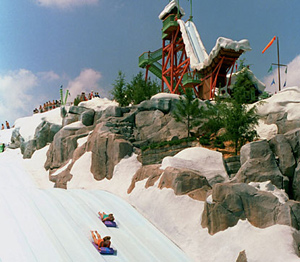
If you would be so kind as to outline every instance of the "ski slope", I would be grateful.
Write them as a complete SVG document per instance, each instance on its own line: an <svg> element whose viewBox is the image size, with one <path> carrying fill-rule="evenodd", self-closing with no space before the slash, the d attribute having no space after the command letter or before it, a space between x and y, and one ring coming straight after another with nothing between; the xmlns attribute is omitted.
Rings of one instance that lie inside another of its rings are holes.
<svg viewBox="0 0 300 262"><path fill-rule="evenodd" d="M17 261L27 262L40 261L60 261L64 262L71 261L181 261L191 261L186 254L141 215L130 205L119 197L105 191L76 189L68 190L51 188L47 189L38 189L31 177L22 167L22 163L17 159L13 159L6 153L0 155L0 164L2 168L0 175L0 261L4 262ZM101 256L91 243L92 240L90 230L97 230L101 236L110 235L112 239L112 247L117 249L117 256ZM110 212L114 213L119 228L107 228L98 218L98 211Z"/></svg>

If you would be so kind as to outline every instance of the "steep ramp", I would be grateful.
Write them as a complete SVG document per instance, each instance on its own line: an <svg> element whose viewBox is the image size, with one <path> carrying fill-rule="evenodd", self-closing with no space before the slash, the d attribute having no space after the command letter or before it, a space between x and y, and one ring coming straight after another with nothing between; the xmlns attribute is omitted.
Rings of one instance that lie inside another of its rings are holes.
<svg viewBox="0 0 300 262"><path fill-rule="evenodd" d="M44 261L78 262L87 261L126 261L131 262L150 261L168 261L191 261L185 253L136 210L124 200L110 193L99 190L88 191L83 189L64 190L55 188L51 189L37 189L29 173L21 169L21 164L7 159L4 152L0 157L0 164L5 172L0 172L0 211L1 215L0 222L0 261L7 262L21 261L25 262ZM117 249L117 256L106 256L100 255L93 245L90 230L97 230L103 237L109 234L112 238L112 247ZM118 228L108 228L99 220L98 211L111 212L115 215Z"/></svg>
<svg viewBox="0 0 300 262"><path fill-rule="evenodd" d="M195 25L192 21L187 21L186 23L182 20L179 19L177 22L179 24L185 46L185 48L187 55L190 59L190 64L193 69L196 65L203 63L208 57L208 55Z"/></svg>

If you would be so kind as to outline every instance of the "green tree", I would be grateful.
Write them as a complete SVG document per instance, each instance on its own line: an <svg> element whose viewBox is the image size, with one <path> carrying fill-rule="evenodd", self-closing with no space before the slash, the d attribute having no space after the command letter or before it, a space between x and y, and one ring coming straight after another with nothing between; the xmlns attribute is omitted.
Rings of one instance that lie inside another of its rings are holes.
<svg viewBox="0 0 300 262"><path fill-rule="evenodd" d="M223 100L219 95L216 95L214 101L207 101L205 102L205 106L201 107L202 114L201 115L205 116L205 119L202 119L203 125L202 124L202 129L209 133L215 133L220 129L224 127L224 114L223 112L226 105Z"/></svg>
<svg viewBox="0 0 300 262"><path fill-rule="evenodd" d="M223 141L232 141L236 155L240 149L247 141L252 141L257 135L255 127L258 123L257 107L253 105L247 105L249 102L249 97L247 92L250 86L253 87L253 84L250 80L248 73L240 73L237 78L237 80L234 85L233 92L231 93L231 97L227 98L216 96L214 103L208 102L203 114L207 119L204 124L203 128L212 132L217 132L220 128L224 128L225 132L222 136ZM242 63L240 67L245 68Z"/></svg>
<svg viewBox="0 0 300 262"><path fill-rule="evenodd" d="M252 141L257 135L257 131L256 133L255 127L258 123L259 116L257 114L257 109L254 105L249 109L246 104L242 104L237 96L245 91L243 86L237 87L237 88L233 98L226 102L226 107L223 107L222 112L224 116L224 124L225 130L224 138L228 141L232 141L235 149L235 154L237 154L241 147L248 141Z"/></svg>
<svg viewBox="0 0 300 262"><path fill-rule="evenodd" d="M199 100L194 98L192 89L188 88L187 88L184 97L180 96L180 100L176 103L176 107L173 113L173 115L176 121L185 123L187 126L188 137L190 136L190 132L191 128L199 124L200 123L199 119L201 112L199 106Z"/></svg>
<svg viewBox="0 0 300 262"><path fill-rule="evenodd" d="M140 72L135 76L134 76L130 83L127 86L126 94L130 103L134 104L138 104L145 100L147 100L151 98L151 97L159 92L160 88L157 82L148 80L149 81L145 81L144 76L142 72Z"/></svg>
<svg viewBox="0 0 300 262"><path fill-rule="evenodd" d="M240 71L236 74L236 78L232 88L231 95L232 96L234 96L234 92L235 94L237 88L242 86L243 88L244 86L243 93L239 93L239 95L234 97L237 101L238 99L240 104L245 103L252 103L257 101L258 93L257 89L256 88L256 84L253 82L249 73L249 65L244 65L245 59L241 59L238 70Z"/></svg>
<svg viewBox="0 0 300 262"><path fill-rule="evenodd" d="M118 102L121 107L129 105L128 98L126 95L127 85L125 81L125 75L122 71L118 71L118 76L113 85L112 96L113 94L113 99Z"/></svg>

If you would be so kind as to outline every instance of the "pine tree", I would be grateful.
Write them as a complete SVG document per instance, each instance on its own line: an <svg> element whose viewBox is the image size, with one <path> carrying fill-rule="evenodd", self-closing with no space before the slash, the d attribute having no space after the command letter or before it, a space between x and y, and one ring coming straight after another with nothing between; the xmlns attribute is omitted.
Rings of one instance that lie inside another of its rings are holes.
<svg viewBox="0 0 300 262"><path fill-rule="evenodd" d="M199 100L194 98L192 89L188 88L187 87L184 97L180 96L180 100L177 102L175 110L173 114L176 121L185 123L187 126L188 137L190 136L190 132L191 128L199 124L199 119L201 112L199 108Z"/></svg>
<svg viewBox="0 0 300 262"><path fill-rule="evenodd" d="M145 100L147 100L151 98L151 97L159 92L159 85L154 81L147 80L149 81L145 82L144 76L142 72L140 72L135 76L134 76L132 80L127 86L126 94L128 98L129 101L133 104L138 104Z"/></svg>
<svg viewBox="0 0 300 262"><path fill-rule="evenodd" d="M243 87L244 88L242 93L239 93L239 95L234 97L237 101L238 99L240 104L245 103L252 103L257 101L258 92L255 87L256 84L252 81L249 72L248 66L244 64L245 60L246 59L242 59L240 62L238 70L240 71L236 74L236 77L235 82L232 88L231 95L232 96L234 96L234 93L238 90L235 90L239 87Z"/></svg>
<svg viewBox="0 0 300 262"><path fill-rule="evenodd" d="M238 74L237 80L234 85L231 97L227 98L216 97L215 103L208 103L206 108L203 113L208 120L204 123L203 128L212 132L217 132L219 128L224 128L225 132L222 138L225 141L232 141L236 155L240 149L245 143L254 139L257 135L255 128L258 122L257 108L253 104L251 108L247 104L249 101L249 87L253 87L253 84L250 79L246 69L243 73L243 69L242 69L242 73ZM245 68L242 61L239 69Z"/></svg>
<svg viewBox="0 0 300 262"><path fill-rule="evenodd" d="M227 106L223 108L224 122L224 126L226 131L224 135L225 140L232 141L234 146L236 156L240 149L246 142L251 141L257 136L257 131L256 133L255 127L258 123L259 118L257 114L257 110L256 106L252 106L249 110L246 105L239 103L239 99L235 100L234 96L231 100L226 103ZM236 97L241 91L242 93L245 87L238 87L239 92L234 93Z"/></svg>
<svg viewBox="0 0 300 262"><path fill-rule="evenodd" d="M129 104L128 99L126 95L126 88L127 90L125 79L125 75L122 71L118 71L118 76L113 85L112 96L113 94L113 99L118 102L121 107L126 106Z"/></svg>

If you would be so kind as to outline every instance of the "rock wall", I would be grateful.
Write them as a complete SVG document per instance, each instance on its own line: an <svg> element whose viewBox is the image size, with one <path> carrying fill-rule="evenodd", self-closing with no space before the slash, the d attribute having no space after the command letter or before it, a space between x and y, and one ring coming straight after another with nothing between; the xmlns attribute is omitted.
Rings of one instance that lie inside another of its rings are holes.
<svg viewBox="0 0 300 262"><path fill-rule="evenodd" d="M145 188L156 185L160 189L171 188L176 195L187 195L194 199L205 202L201 225L208 228L209 232L213 234L236 224L239 219L247 219L255 226L263 228L276 224L288 225L300 230L300 129L292 129L299 126L297 120L289 120L286 113L277 112L264 115L264 119L267 124L274 124L278 126L279 133L268 140L255 141L246 145L241 149L240 156L225 160L223 165L222 160L216 158L209 164L217 169L202 170L206 160L199 164L197 170L190 168L191 163L169 157L182 150L182 145L178 148L173 147L165 152L161 149L143 152L141 159L143 166L134 176L131 183L128 187L129 194L134 190L136 182L146 179ZM155 98L136 106L123 108L113 105L100 110L83 106L60 109L63 117L62 125L52 125L45 121L37 128L33 139L25 143L17 128L13 133L11 147L20 147L24 158L30 158L34 151L50 143L45 167L49 172L49 179L55 183L55 187L66 188L68 183L72 178L72 166L85 152L91 152L91 171L94 176L95 180L112 179L114 166L124 157L134 152L139 153L142 146L163 141L186 137L186 126L175 121L171 115L177 100L168 98ZM277 189L287 193L289 197L283 201L276 194L262 190L250 183L269 183ZM224 167L224 172L217 171L220 166ZM165 160L162 165L153 163L161 163L161 159ZM168 162L171 165L161 168Z"/></svg>

